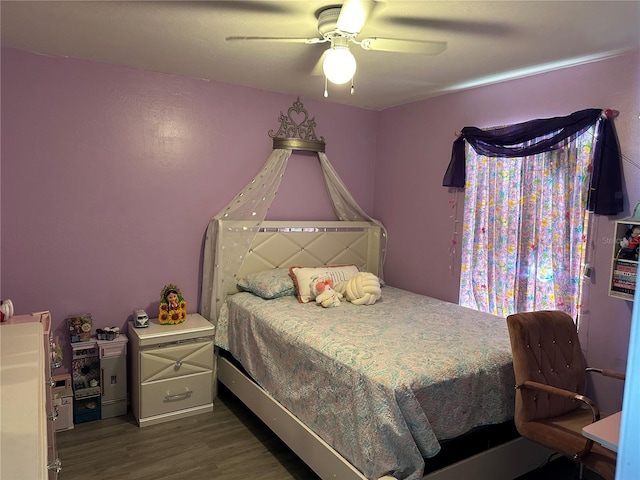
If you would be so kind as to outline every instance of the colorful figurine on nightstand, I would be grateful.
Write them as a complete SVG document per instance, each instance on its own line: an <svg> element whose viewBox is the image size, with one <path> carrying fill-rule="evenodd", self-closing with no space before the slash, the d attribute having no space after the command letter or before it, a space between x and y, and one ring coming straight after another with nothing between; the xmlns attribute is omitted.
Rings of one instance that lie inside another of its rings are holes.
<svg viewBox="0 0 640 480"><path fill-rule="evenodd" d="M161 292L159 310L158 322L161 324L178 324L184 322L186 319L186 303L180 292L179 288L175 285L169 284L164 286Z"/></svg>

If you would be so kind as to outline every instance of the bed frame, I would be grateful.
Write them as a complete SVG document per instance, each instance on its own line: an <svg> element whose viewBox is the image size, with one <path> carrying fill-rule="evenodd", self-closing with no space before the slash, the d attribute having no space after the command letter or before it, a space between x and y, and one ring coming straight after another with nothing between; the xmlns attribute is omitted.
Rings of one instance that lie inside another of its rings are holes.
<svg viewBox="0 0 640 480"><path fill-rule="evenodd" d="M271 268L287 268L294 265L315 266L330 264L356 264L363 270L381 275L382 263L380 244L381 230L376 224L365 222L283 222L265 221L255 239L238 276ZM312 469L324 480L368 480L337 452L226 358L217 353L217 380L231 391L307 464ZM552 452L523 438L518 438L426 475L423 479L438 480L469 478L486 478L509 480L532 470L544 463ZM394 477L381 477L386 480Z"/></svg>

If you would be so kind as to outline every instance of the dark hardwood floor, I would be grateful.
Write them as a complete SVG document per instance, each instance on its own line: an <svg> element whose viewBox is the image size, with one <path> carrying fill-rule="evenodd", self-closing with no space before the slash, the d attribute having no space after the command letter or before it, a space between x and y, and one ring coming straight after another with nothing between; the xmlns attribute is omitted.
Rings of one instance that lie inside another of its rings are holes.
<svg viewBox="0 0 640 480"><path fill-rule="evenodd" d="M58 452L63 467L58 480L240 480L260 478L266 480L319 480L318 476L311 470L231 393L222 386L212 412L142 428L138 428L131 413L124 416L78 424L74 429L57 433ZM517 480L573 480L578 478L578 467L569 460L560 458ZM586 480L602 480L596 475L587 471Z"/></svg>
<svg viewBox="0 0 640 480"><path fill-rule="evenodd" d="M74 429L57 433L58 451L63 466L58 480L117 480L121 479L142 480L231 480L260 478L267 480L320 480L317 476L282 442L229 392L221 387L212 412L155 425L138 428L131 412L124 416L78 424Z"/></svg>

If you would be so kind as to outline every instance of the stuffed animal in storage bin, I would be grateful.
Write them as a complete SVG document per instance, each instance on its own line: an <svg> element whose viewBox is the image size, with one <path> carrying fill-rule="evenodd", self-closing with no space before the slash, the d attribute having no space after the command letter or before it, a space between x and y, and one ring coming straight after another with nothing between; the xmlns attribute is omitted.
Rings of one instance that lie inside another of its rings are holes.
<svg viewBox="0 0 640 480"><path fill-rule="evenodd" d="M311 288L312 293L315 295L315 302L326 308L335 307L341 304L340 299L344 296L340 293L335 291L333 288L334 282L329 278L323 278L325 279L312 281Z"/></svg>

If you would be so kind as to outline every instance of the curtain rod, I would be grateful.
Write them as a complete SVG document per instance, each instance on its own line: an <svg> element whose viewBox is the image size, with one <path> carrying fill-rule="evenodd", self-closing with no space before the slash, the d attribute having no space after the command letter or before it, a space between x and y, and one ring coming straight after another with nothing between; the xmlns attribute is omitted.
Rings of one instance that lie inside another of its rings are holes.
<svg viewBox="0 0 640 480"><path fill-rule="evenodd" d="M608 108L603 110L602 111L602 117L605 118L610 119L610 120L615 118L618 117L620 112L617 110ZM458 130L454 132L455 137L459 137L463 134L461 130Z"/></svg>

